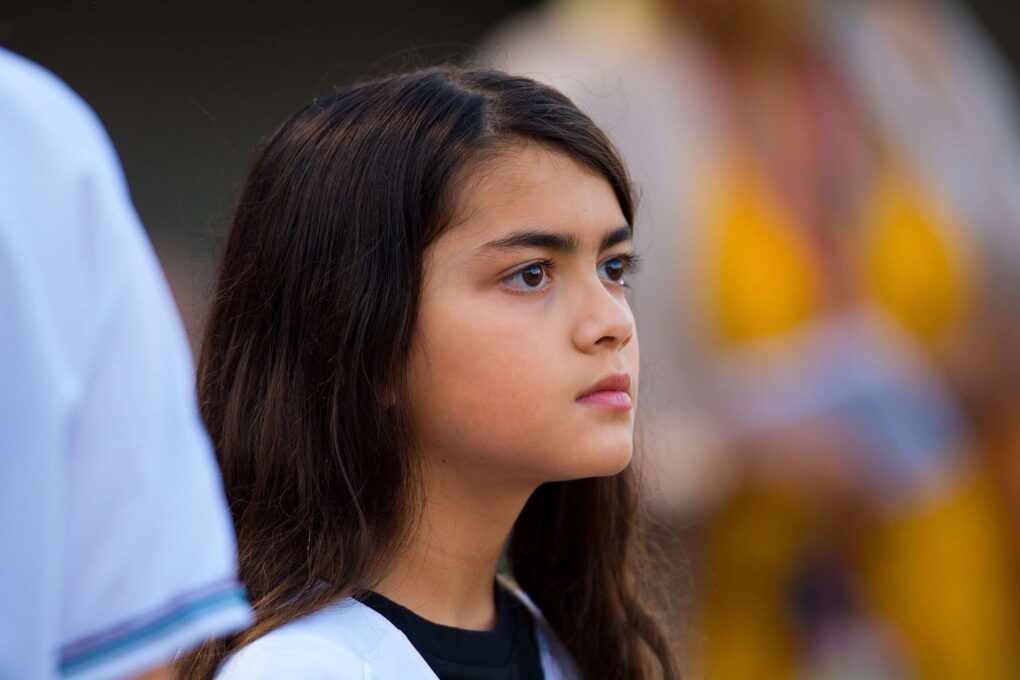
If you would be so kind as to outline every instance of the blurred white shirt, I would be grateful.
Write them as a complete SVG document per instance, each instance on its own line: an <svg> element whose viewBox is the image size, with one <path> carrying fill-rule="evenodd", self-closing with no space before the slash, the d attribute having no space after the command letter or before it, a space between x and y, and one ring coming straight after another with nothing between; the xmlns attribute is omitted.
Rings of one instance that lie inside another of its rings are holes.
<svg viewBox="0 0 1020 680"><path fill-rule="evenodd" d="M248 625L251 613L236 578L235 544L218 470L197 411L191 355L170 292L135 212L113 147L92 111L52 73L0 49L0 542L0 678L112 678L134 674L171 660L178 650Z"/></svg>

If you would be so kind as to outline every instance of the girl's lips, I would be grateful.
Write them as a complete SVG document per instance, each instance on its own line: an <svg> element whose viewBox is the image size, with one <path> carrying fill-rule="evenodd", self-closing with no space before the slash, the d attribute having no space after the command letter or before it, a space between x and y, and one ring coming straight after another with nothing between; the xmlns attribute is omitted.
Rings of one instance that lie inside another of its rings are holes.
<svg viewBox="0 0 1020 680"><path fill-rule="evenodd" d="M578 403L617 411L626 411L632 409L632 402L630 396L626 391L616 390L605 390L594 392L576 399Z"/></svg>
<svg viewBox="0 0 1020 680"><path fill-rule="evenodd" d="M608 375L593 385L584 393L576 398L577 402L586 405L614 411L629 411L632 407L632 400L630 394L631 379L628 373L619 372Z"/></svg>

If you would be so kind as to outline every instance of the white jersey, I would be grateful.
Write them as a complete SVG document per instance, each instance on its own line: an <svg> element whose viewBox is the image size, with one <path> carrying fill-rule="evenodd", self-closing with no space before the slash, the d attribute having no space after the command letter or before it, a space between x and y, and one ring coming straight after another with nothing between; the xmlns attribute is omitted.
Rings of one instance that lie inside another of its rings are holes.
<svg viewBox="0 0 1020 680"><path fill-rule="evenodd" d="M131 204L120 166L107 136L91 110L50 72L0 49L0 555L0 679L111 678L132 675L171 660L178 650L247 625L252 615L236 578L235 544L218 471L195 405L193 368L186 338L158 263Z"/></svg>
<svg viewBox="0 0 1020 680"><path fill-rule="evenodd" d="M275 680L279 678L298 678L308 680L437 680L437 676L403 633L385 617L370 607L352 598L347 598L338 603L284 625L244 647L229 658L216 676L216 680ZM508 588L527 608L534 618L541 665L546 680L577 680L580 676L573 661L533 602L520 590L505 582Z"/></svg>

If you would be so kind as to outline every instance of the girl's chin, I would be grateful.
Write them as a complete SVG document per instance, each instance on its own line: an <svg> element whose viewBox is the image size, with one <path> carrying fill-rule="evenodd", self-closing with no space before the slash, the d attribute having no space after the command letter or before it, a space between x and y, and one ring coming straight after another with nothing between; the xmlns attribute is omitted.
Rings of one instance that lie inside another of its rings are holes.
<svg viewBox="0 0 1020 680"><path fill-rule="evenodd" d="M591 476L610 476L618 474L624 471L628 466L633 458L630 450L624 455L608 456L605 460L600 462L605 463L601 471L594 474Z"/></svg>
<svg viewBox="0 0 1020 680"><path fill-rule="evenodd" d="M594 477L606 477L618 474L625 470L631 461L632 457L632 449L629 447L621 450L605 450L601 452L589 452L581 459L574 461L569 470L563 470L556 481L566 481Z"/></svg>

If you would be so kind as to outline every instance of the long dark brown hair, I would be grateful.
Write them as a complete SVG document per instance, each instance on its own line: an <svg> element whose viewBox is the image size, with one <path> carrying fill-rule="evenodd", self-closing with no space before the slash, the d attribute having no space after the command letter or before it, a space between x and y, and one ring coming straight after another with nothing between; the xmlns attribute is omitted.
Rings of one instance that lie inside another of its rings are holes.
<svg viewBox="0 0 1020 680"><path fill-rule="evenodd" d="M198 365L199 402L218 457L237 534L240 577L256 610L256 624L239 634L211 642L177 661L177 673L183 678L210 678L230 652L287 623L373 586L414 527L412 521L423 500L407 415L402 408L405 370L415 327L426 250L452 222L458 185L478 163L514 143L533 141L558 149L607 179L629 223L633 224L634 200L626 169L606 135L564 95L532 80L486 69L442 67L395 75L346 87L301 108L261 147L246 178L233 219ZM586 678L630 679L677 676L672 654L655 617L642 601L638 578L644 557L636 520L638 512L635 471L631 468L615 476L544 484L528 500L512 531L507 554L511 574L543 612Z"/></svg>

